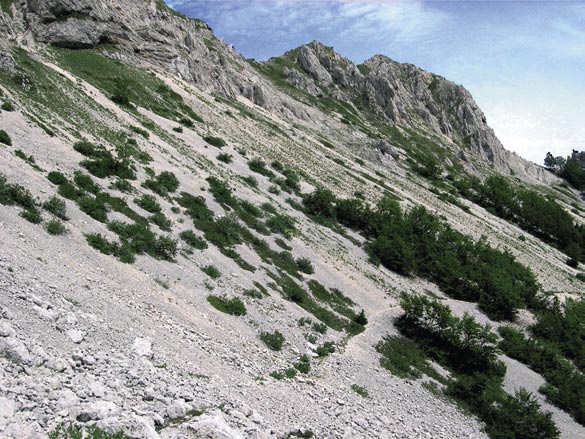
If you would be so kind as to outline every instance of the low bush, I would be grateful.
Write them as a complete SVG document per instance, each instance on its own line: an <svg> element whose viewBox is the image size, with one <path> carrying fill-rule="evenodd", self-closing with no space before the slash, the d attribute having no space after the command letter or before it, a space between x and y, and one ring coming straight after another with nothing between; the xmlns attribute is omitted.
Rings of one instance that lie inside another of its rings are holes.
<svg viewBox="0 0 585 439"><path fill-rule="evenodd" d="M244 176L246 177L241 177L242 181L243 181L248 185L251 187L255 188L258 186L258 182L256 178L252 176Z"/></svg>
<svg viewBox="0 0 585 439"><path fill-rule="evenodd" d="M83 196L76 201L81 211L85 213L97 221L105 223L107 220L108 207L101 201L97 197L87 196Z"/></svg>
<svg viewBox="0 0 585 439"><path fill-rule="evenodd" d="M233 208L237 207L237 201L228 185L224 182L215 177L212 176L207 178L206 182L207 181L210 187L210 191L213 195L215 199L220 205L224 206L228 206Z"/></svg>
<svg viewBox="0 0 585 439"><path fill-rule="evenodd" d="M194 233L193 231L188 230L180 233L179 236L180 238L193 248L201 250L208 248L208 244L205 240Z"/></svg>
<svg viewBox="0 0 585 439"><path fill-rule="evenodd" d="M131 164L127 158L115 158L112 153L100 145L96 145L86 141L81 141L74 144L73 148L81 154L88 158L80 163L86 169L93 175L99 178L104 178L112 176L116 176L123 179L129 179L134 180L136 176Z"/></svg>
<svg viewBox="0 0 585 439"><path fill-rule="evenodd" d="M322 323L315 323L312 325L312 329L316 332L320 334L325 334L327 331L328 327L326 324Z"/></svg>
<svg viewBox="0 0 585 439"><path fill-rule="evenodd" d="M266 226L272 233L279 234L283 236L287 239L291 239L293 235L297 232L295 221L292 217L284 214L275 214L266 221Z"/></svg>
<svg viewBox="0 0 585 439"><path fill-rule="evenodd" d="M212 265L208 265L208 266L201 267L201 271L202 271L210 277L214 279L221 277L221 273L216 267Z"/></svg>
<svg viewBox="0 0 585 439"><path fill-rule="evenodd" d="M245 289L242 294L245 296L256 299L261 299L263 298L263 294L259 291L255 289Z"/></svg>
<svg viewBox="0 0 585 439"><path fill-rule="evenodd" d="M44 202L42 206L44 209L52 214L56 217L66 221L68 219L66 215L66 203L61 199L55 196L53 196Z"/></svg>
<svg viewBox="0 0 585 439"><path fill-rule="evenodd" d="M163 210L160 205L157 201L155 197L151 195L144 195L139 198L135 198L134 202L140 207L146 211L152 213L159 213Z"/></svg>
<svg viewBox="0 0 585 439"><path fill-rule="evenodd" d="M74 172L74 182L79 188L83 190L94 194L98 194L101 190L99 186L94 182L92 178L88 175L78 171Z"/></svg>
<svg viewBox="0 0 585 439"><path fill-rule="evenodd" d="M132 192L133 188L132 184L126 180L118 178L110 185L110 188L113 189L117 190L121 192L128 193Z"/></svg>
<svg viewBox="0 0 585 439"><path fill-rule="evenodd" d="M334 343L330 341L325 341L322 345L318 346L315 352L320 357L325 357L335 352L335 347Z"/></svg>
<svg viewBox="0 0 585 439"><path fill-rule="evenodd" d="M397 201L388 196L381 199L375 209L371 209L360 199L338 200L330 190L318 189L303 198L305 214L331 227L340 223L359 231L368 239L366 250L374 263L381 263L387 268L404 275L417 275L433 281L447 294L457 299L478 302L483 311L491 318L497 320L514 320L518 308L534 305L539 286L533 273L529 268L517 262L510 253L492 249L485 240L475 242L453 229L441 219L419 206L404 214Z"/></svg>
<svg viewBox="0 0 585 439"><path fill-rule="evenodd" d="M380 365L391 372L393 374L402 378L420 378L423 373L429 376L435 376L436 374L428 362L427 356L423 349L414 341L401 336L388 336L376 345L376 349L382 356L380 360Z"/></svg>
<svg viewBox="0 0 585 439"><path fill-rule="evenodd" d="M9 183L4 175L0 174L0 204L7 205L17 205L28 210L36 210L36 204L35 200L29 191L21 185Z"/></svg>
<svg viewBox="0 0 585 439"><path fill-rule="evenodd" d="M42 216L38 209L34 208L30 208L21 211L20 214L21 217L34 224L38 224L42 222L43 220Z"/></svg>
<svg viewBox="0 0 585 439"><path fill-rule="evenodd" d="M271 333L269 332L263 332L260 334L260 338L266 345L270 349L274 351L281 351L282 347L285 340L283 334L277 331Z"/></svg>
<svg viewBox="0 0 585 439"><path fill-rule="evenodd" d="M314 273L314 269L312 264L310 260L306 258L300 258L295 261L297 266L298 270L306 274L312 274Z"/></svg>
<svg viewBox="0 0 585 439"><path fill-rule="evenodd" d="M67 230L64 225L60 220L56 219L51 219L46 225L46 229L49 234L54 235L62 235L66 234Z"/></svg>
<svg viewBox="0 0 585 439"><path fill-rule="evenodd" d="M271 171L266 167L266 163L262 160L258 158L256 158L248 161L248 163L249 169L255 172L268 177L274 177L274 173Z"/></svg>
<svg viewBox="0 0 585 439"><path fill-rule="evenodd" d="M230 154L224 153L220 153L219 155L218 153L217 160L218 160L227 164L231 163L233 160L233 156Z"/></svg>
<svg viewBox="0 0 585 439"><path fill-rule="evenodd" d="M203 139L209 144L216 147L221 148L227 145L224 139L223 139L219 137L209 136L205 136Z"/></svg>
<svg viewBox="0 0 585 439"><path fill-rule="evenodd" d="M247 311L243 302L238 298L228 298L224 296L219 296L211 295L207 297L208 302L216 309L227 314L238 316L242 316L247 314Z"/></svg>
<svg viewBox="0 0 585 439"><path fill-rule="evenodd" d="M6 131L0 129L0 143L5 144L3 145L11 146L12 144L12 140L11 138Z"/></svg>
<svg viewBox="0 0 585 439"><path fill-rule="evenodd" d="M512 328L506 327L501 327L500 332L502 340L499 346L507 355L527 365L546 379L546 383L541 387L540 392L544 394L550 402L571 415L580 424L585 425L585 411L582 404L585 399L585 374L577 368L574 364L563 357L553 344L545 344L526 337L520 332Z"/></svg>
<svg viewBox="0 0 585 439"><path fill-rule="evenodd" d="M58 193L65 198L69 199L76 202L85 195L84 191L67 181L58 185Z"/></svg>
<svg viewBox="0 0 585 439"><path fill-rule="evenodd" d="M65 175L60 172L56 171L52 171L47 174L47 176L48 180L52 183L56 185L60 185L68 182L68 180L65 176Z"/></svg>
<svg viewBox="0 0 585 439"><path fill-rule="evenodd" d="M161 196L166 196L170 193L175 192L179 186L179 182L174 173L167 171L162 171L159 175L147 180L143 184L143 186L149 189L157 194Z"/></svg>
<svg viewBox="0 0 585 439"><path fill-rule="evenodd" d="M149 221L156 225L162 230L168 232L172 231L171 230L172 222L161 212L157 212L149 217Z"/></svg>
<svg viewBox="0 0 585 439"><path fill-rule="evenodd" d="M10 112L15 111L15 107L13 103L9 101L4 101L0 108L5 111Z"/></svg>
<svg viewBox="0 0 585 439"><path fill-rule="evenodd" d="M300 356L298 361L293 365L297 371L303 374L307 374L309 373L311 369L310 362L308 355L304 354Z"/></svg>
<svg viewBox="0 0 585 439"><path fill-rule="evenodd" d="M213 213L206 205L205 199L201 196L194 196L185 192L181 192L179 197L174 199L180 205L186 209L185 213L191 217L196 224L204 224L213 221Z"/></svg>
<svg viewBox="0 0 585 439"><path fill-rule="evenodd" d="M488 435L493 438L554 439L559 438L559 433L549 413L543 413L532 395L521 388L515 395L510 395L502 388L506 367L497 357L496 335L492 333L489 325L481 325L466 313L462 318L454 317L448 307L426 297L403 294L401 304L405 313L395 323L406 339L391 337L382 341L377 347L383 355L380 364L406 376L415 377L421 373L428 373L440 382L446 383L446 394L453 398L485 422ZM451 372L451 377L447 380L428 368L427 356Z"/></svg>

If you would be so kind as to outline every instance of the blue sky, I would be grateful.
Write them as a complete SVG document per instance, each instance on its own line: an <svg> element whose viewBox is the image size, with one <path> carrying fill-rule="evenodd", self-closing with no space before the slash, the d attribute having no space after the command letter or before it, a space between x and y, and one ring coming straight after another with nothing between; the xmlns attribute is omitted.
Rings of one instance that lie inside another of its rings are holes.
<svg viewBox="0 0 585 439"><path fill-rule="evenodd" d="M463 85L471 92L505 147L541 164L547 150L556 155L568 155L572 148L585 150L585 1L507 1L337 0L167 0L168 4L187 15L205 20L219 37L232 44L246 57L264 60L315 39L333 47L341 54L358 63L376 54L383 54L397 61L411 63Z"/></svg>

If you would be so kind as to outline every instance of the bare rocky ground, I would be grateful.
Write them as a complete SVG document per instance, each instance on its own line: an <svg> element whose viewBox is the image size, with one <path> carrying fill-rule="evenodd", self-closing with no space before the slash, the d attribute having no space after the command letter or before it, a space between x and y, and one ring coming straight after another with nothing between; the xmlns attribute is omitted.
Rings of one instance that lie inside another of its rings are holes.
<svg viewBox="0 0 585 439"><path fill-rule="evenodd" d="M441 293L435 286L419 279L405 278L370 264L364 251L351 240L313 222L287 204L288 194L269 193L271 182L248 169L246 158L260 157L269 163L275 159L305 173L302 190L309 193L317 182L347 197L359 189L373 202L384 191L379 185L352 177L331 156L342 159L372 178L382 173L385 183L403 200L403 206L423 205L442 214L456 229L477 238L484 236L494 245L507 250L533 269L545 290L579 293L584 285L574 280L575 271L566 266L560 253L513 226L470 204L470 213L438 199L423 180L404 171L400 164L387 157L360 165L348 146L363 143L363 135L348 130L341 123L306 120L301 127L240 97L240 103L278 126L286 135L275 133L264 123L239 115L226 115L232 109L205 92L168 76L162 78L205 119L205 125L175 133L176 124L140 108L140 113L162 130L138 144L155 159L150 165L157 174L167 169L178 175L180 190L203 196L216 215L226 214L205 188L205 178L213 174L229 181L236 195L255 204L269 202L295 219L300 233L289 242L294 256L310 258L316 270L312 278L343 291L370 320L364 333L352 338L331 329L323 336L298 325L298 319L311 316L268 285L269 296L257 300L241 294L256 281L267 286L271 281L260 258L248 247L238 246L238 252L259 270L251 274L213 248L177 256L176 263L158 261L141 255L133 265L124 264L89 247L83 235L92 232L114 235L67 200L68 235L52 236L18 216L19 208L0 206L0 438L44 439L57 424L75 421L93 423L112 433L123 428L131 437L154 439L213 438L284 438L293 431L313 431L318 438L446 438L486 438L480 423L447 400L436 396L419 381L403 381L381 368L374 346L387 334L396 332L391 321L400 314L397 297L400 291ZM56 192L45 176L14 155L15 148L33 156L39 168L72 174L82 157L71 148L74 138L69 121L60 119L61 133L51 138L33 122L2 83L0 87L17 104L17 112L0 112L0 128L10 132L13 146L0 146L0 171L10 182L22 184L43 201ZM94 100L101 109L95 116L95 123L106 124L114 130L137 124L136 116L120 109L99 90L53 65L46 64L77 83L76 89ZM239 318L218 312L206 301L209 293L239 297L245 302L248 314ZM536 393L542 378L507 358L509 391L521 385ZM311 358L311 373L277 381L268 373L287 368L306 352ZM585 430L564 413L548 405L565 439L585 437ZM233 164L220 164L215 158L220 151L204 143L202 135L219 135L229 143L222 151L234 155ZM159 200L166 215L172 220L174 238L180 230L192 229L188 216L172 211L168 201ZM279 330L287 339L281 352L270 351L259 339L260 332ZM316 357L315 344L305 339L310 332L318 342L335 341L337 352L324 358ZM472 304L446 300L457 315L467 311L483 322L489 321ZM211 281L199 268L212 263L223 275ZM338 147L333 151L321 146L317 137L325 134ZM241 183L241 176L255 176L260 184L255 190ZM367 398L352 390L352 384L368 390ZM130 201L145 190L136 184L137 193L126 197ZM144 170L139 170L139 181L145 178ZM267 239L274 248L274 236Z"/></svg>

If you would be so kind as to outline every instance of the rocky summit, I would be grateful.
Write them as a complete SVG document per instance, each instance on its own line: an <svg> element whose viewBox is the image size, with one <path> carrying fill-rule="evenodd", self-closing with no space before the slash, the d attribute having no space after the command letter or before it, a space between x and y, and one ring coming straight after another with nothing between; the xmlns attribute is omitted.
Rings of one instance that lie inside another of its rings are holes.
<svg viewBox="0 0 585 439"><path fill-rule="evenodd" d="M1 0L0 17L0 438L12 439L363 438L585 438L585 391L581 294L585 276L580 270L585 253L584 206L577 191L551 172L504 149L468 91L441 76L377 55L359 66L316 40L263 63L243 58L204 23L168 8L162 0Z"/></svg>

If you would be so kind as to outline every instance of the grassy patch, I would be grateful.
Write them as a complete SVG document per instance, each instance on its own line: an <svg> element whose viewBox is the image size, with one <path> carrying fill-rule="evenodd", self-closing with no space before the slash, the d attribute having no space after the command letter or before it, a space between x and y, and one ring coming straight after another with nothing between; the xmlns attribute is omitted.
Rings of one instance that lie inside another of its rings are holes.
<svg viewBox="0 0 585 439"><path fill-rule="evenodd" d="M179 122L183 120L203 121L184 101L181 96L173 91L162 81L152 74L143 69L131 66L118 60L106 57L95 50L79 50L55 49L55 54L59 63L68 70L100 89L114 100L123 105L134 105L143 107L162 117Z"/></svg>

